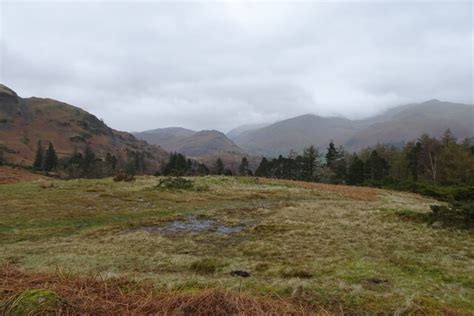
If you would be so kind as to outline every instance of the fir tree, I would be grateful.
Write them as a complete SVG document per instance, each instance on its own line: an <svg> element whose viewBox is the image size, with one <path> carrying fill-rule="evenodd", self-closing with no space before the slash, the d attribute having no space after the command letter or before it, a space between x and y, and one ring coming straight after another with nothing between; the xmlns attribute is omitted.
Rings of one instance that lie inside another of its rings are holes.
<svg viewBox="0 0 474 316"><path fill-rule="evenodd" d="M214 173L218 175L222 175L224 172L224 168L225 170L224 164L221 158L219 157L214 163L213 167Z"/></svg>
<svg viewBox="0 0 474 316"><path fill-rule="evenodd" d="M250 174L248 159L245 157L243 157L241 161L241 163L239 167L239 175L244 176L246 176Z"/></svg>
<svg viewBox="0 0 474 316"><path fill-rule="evenodd" d="M270 166L268 160L264 157L263 157L260 163L255 172L255 175L259 177L269 177L270 175Z"/></svg>
<svg viewBox="0 0 474 316"><path fill-rule="evenodd" d="M387 162L384 158L380 156L376 150L373 150L370 156L365 165L366 167L365 169L367 178L373 180L383 180L388 174L389 166Z"/></svg>
<svg viewBox="0 0 474 316"><path fill-rule="evenodd" d="M310 146L304 150L303 158L304 160L304 165L303 176L304 180L309 181L316 181L318 178L320 165L319 164L319 154L317 150L316 150L314 146Z"/></svg>
<svg viewBox="0 0 474 316"><path fill-rule="evenodd" d="M37 144L37 149L34 162L33 164L33 168L36 170L42 171L44 167L44 152L41 141L39 140Z"/></svg>
<svg viewBox="0 0 474 316"><path fill-rule="evenodd" d="M348 184L353 185L362 184L364 181L364 164L362 160L361 160L355 153L351 163L349 167L347 179Z"/></svg>
<svg viewBox="0 0 474 316"><path fill-rule="evenodd" d="M418 177L421 172L422 167L421 162L421 160L422 146L420 142L416 142L416 143L408 152L406 156L407 164L409 170L414 181L418 181ZM406 145L410 147L411 144Z"/></svg>
<svg viewBox="0 0 474 316"><path fill-rule="evenodd" d="M47 151L46 152L46 153L44 161L44 170L48 172L54 170L57 166L58 162L58 158L53 145L50 141Z"/></svg>

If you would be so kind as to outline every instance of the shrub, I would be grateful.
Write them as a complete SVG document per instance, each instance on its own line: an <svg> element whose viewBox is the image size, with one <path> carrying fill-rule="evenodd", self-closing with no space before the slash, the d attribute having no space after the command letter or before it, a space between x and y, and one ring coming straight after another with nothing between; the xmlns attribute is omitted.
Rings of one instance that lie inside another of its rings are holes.
<svg viewBox="0 0 474 316"><path fill-rule="evenodd" d="M115 176L113 180L116 182L124 181L127 182L135 181L135 177L133 175L127 174L123 172L120 172Z"/></svg>
<svg viewBox="0 0 474 316"><path fill-rule="evenodd" d="M434 222L438 221L446 225L451 226L455 226L463 228L474 228L474 204L471 200L470 202L454 202L447 205L432 205L431 208L432 212L430 215L430 222Z"/></svg>
<svg viewBox="0 0 474 316"><path fill-rule="evenodd" d="M178 177L173 178L171 177L167 177L169 178L160 179L160 180L157 186L159 188L169 190L190 190L194 188L194 182L190 180L184 178Z"/></svg>

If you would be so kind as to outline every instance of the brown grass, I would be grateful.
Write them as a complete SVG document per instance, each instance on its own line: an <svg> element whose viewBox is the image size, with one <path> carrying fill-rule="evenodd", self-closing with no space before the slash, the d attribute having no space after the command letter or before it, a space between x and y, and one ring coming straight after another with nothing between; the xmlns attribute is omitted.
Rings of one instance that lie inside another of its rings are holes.
<svg viewBox="0 0 474 316"><path fill-rule="evenodd" d="M20 293L27 289L36 288L48 289L56 292L65 303L61 309L55 310L56 314L68 315L77 314L104 315L143 315L147 314L186 315L323 315L330 315L323 310L316 312L296 302L272 297L257 297L246 294L214 289L201 290L197 292L157 292L152 287L123 279L112 279L106 280L90 277L76 277L59 273L51 274L37 274L27 273L10 265L5 265L0 268L0 302L7 302L12 300ZM0 314L8 314L8 303L2 312L0 303Z"/></svg>
<svg viewBox="0 0 474 316"><path fill-rule="evenodd" d="M278 183L285 184L291 186L295 186L307 189L315 190L325 192L335 193L347 198L355 200L364 201L378 201L378 195L383 193L383 191L379 189L367 187L362 187L342 185L338 185L319 183L289 180L278 180ZM259 182L268 184L269 183L275 183L274 179L263 178L259 178Z"/></svg>
<svg viewBox="0 0 474 316"><path fill-rule="evenodd" d="M50 178L37 174L21 168L15 168L8 166L0 166L0 184L14 183L19 182L24 182L43 179L50 179Z"/></svg>

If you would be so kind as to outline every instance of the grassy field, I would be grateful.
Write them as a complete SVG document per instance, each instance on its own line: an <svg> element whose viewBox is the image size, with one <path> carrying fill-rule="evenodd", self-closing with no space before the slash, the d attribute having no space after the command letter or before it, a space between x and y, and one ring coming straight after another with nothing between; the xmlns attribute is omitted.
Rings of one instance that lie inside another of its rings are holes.
<svg viewBox="0 0 474 316"><path fill-rule="evenodd" d="M195 293L209 288L242 293L254 297L268 296L286 298L336 313L439 313L474 314L474 236L472 232L431 227L424 223L403 220L402 211L428 212L434 201L411 194L374 189L238 177L193 177L194 188L187 190L164 190L157 187L159 177L139 177L135 182L115 182L110 179L98 180L40 181L0 185L0 263L4 266L13 266L27 273L58 273L107 279L124 278L152 285L158 292ZM252 276L241 280L229 274L234 270L248 271Z"/></svg>

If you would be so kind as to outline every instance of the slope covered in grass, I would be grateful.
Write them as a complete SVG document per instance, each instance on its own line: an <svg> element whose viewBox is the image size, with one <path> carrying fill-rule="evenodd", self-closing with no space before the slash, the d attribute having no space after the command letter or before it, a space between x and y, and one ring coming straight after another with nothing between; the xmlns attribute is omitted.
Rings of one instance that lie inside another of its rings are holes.
<svg viewBox="0 0 474 316"><path fill-rule="evenodd" d="M470 314L474 311L474 237L472 232L434 228L423 223L408 221L398 215L400 211L429 212L429 205L436 202L417 195L376 189L326 185L252 178L223 177L208 177L192 178L193 186L182 191L158 187L159 177L139 177L134 183L114 182L110 179L43 182L8 184L0 187L0 262L29 273L72 274L81 277L99 276L103 279L123 278L148 284L161 293L198 293L204 289L224 290L236 293L240 290L251 296L277 296L335 313L454 312ZM230 273L236 270L250 272L250 277L241 280Z"/></svg>

